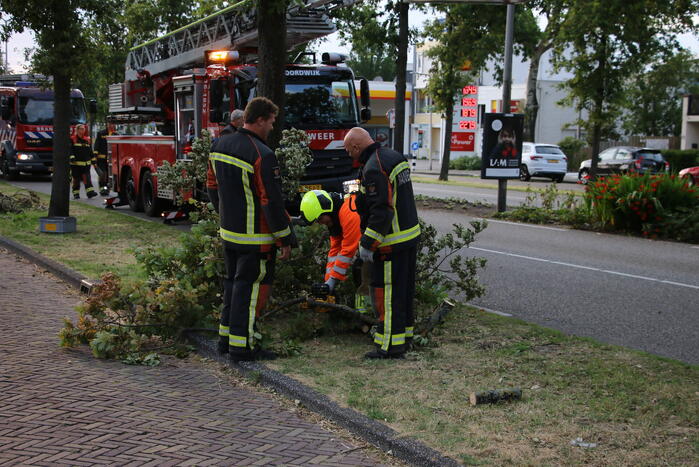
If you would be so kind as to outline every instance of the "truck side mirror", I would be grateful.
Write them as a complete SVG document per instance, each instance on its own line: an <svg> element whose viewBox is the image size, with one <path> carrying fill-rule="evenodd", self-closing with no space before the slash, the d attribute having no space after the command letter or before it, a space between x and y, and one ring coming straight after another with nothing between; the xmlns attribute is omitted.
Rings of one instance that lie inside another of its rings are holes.
<svg viewBox="0 0 699 467"><path fill-rule="evenodd" d="M93 115L97 113L97 103L95 99L90 99L88 102L88 112Z"/></svg>
<svg viewBox="0 0 699 467"><path fill-rule="evenodd" d="M0 106L0 115L3 120L9 120L9 119L11 115L11 110L9 105L7 101L5 99Z"/></svg>
<svg viewBox="0 0 699 467"><path fill-rule="evenodd" d="M363 78L360 81L360 101L362 107L367 108L370 106L370 97L369 84L367 79Z"/></svg>
<svg viewBox="0 0 699 467"><path fill-rule="evenodd" d="M370 120L371 118L371 111L370 109L365 107L366 108L361 109L360 114L360 118L362 122L366 122Z"/></svg>

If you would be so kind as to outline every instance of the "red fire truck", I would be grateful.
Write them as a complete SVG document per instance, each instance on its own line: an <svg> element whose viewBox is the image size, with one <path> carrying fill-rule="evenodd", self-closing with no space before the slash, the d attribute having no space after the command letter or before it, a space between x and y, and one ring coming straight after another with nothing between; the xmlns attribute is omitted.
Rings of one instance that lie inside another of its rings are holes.
<svg viewBox="0 0 699 467"><path fill-rule="evenodd" d="M40 88L38 82L45 81L45 77L36 75L2 75L0 79L0 170L6 179L15 180L20 176L20 172L36 174L47 174L51 172L53 164L53 132L54 98L53 90ZM74 88L71 92L71 133L75 124L85 123L87 119L83 94Z"/></svg>
<svg viewBox="0 0 699 467"><path fill-rule="evenodd" d="M113 189L119 193L119 203L152 216L159 215L173 194L158 186L157 169L165 161L186 160L190 142L205 128L216 138L233 109L242 109L255 94L257 67L248 60L255 57L256 33L254 29L255 19L241 14L239 4L233 6L157 40L132 49L127 59L126 82L110 87L110 121L120 129L119 134L108 137L111 157L111 181ZM343 182L356 177L356 170L343 149L343 138L349 129L370 118L368 84L363 80L360 95L364 105L360 109L352 71L341 64L343 57L338 54L323 54L321 64L294 64L285 66L286 97L284 126L305 130L309 136L314 157L303 181L305 189L323 188L340 192ZM316 1L309 9L291 11L288 35L291 46L335 31L326 14L329 2ZM229 50L208 49L228 44ZM319 19L325 28L319 27Z"/></svg>

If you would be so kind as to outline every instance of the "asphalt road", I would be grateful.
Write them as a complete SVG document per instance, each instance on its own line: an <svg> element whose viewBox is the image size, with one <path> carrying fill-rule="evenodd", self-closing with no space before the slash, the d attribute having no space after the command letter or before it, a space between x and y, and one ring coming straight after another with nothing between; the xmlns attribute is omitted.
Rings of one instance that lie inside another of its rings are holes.
<svg viewBox="0 0 699 467"><path fill-rule="evenodd" d="M699 365L699 246L542 226L538 226L491 220L488 227L465 254L486 257L489 264L479 277L487 290L486 295L472 302L488 310L509 315L575 335L591 337L603 342L621 345ZM462 214L446 211L420 210L420 216L443 232L450 230L453 223L467 224L470 218ZM50 178L24 178L12 184L50 194ZM473 188L436 185L426 185L438 197L450 196L441 191L458 189L472 192ZM133 213L126 206L117 208L116 212L151 219L142 214ZM87 201L83 193L81 202L102 206L102 196ZM496 191L485 188L482 196L496 196ZM188 230L187 224L177 224L177 228ZM513 191L512 198L524 195ZM419 193L423 184L415 184Z"/></svg>
<svg viewBox="0 0 699 467"><path fill-rule="evenodd" d="M699 365L699 246L614 235L490 220L488 227L465 254L487 258L489 264L479 277L487 290L486 295L471 303L495 312L513 316L571 334L595 338L602 342L621 345ZM452 212L422 210L419 215L443 232L449 231L453 223L467 223L471 218Z"/></svg>

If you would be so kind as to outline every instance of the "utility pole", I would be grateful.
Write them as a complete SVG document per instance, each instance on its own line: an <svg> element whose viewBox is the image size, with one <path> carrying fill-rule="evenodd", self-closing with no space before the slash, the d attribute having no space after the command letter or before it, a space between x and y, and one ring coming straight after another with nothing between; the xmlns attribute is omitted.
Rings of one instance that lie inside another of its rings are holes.
<svg viewBox="0 0 699 467"><path fill-rule="evenodd" d="M512 82L512 66L513 44L514 19L515 9L515 5L507 2L506 23L505 46L505 60L503 74L503 91L502 104L504 113L510 113L511 90ZM507 207L506 199L507 195L507 179L498 179L498 195L497 208L498 212L502 212L506 211Z"/></svg>

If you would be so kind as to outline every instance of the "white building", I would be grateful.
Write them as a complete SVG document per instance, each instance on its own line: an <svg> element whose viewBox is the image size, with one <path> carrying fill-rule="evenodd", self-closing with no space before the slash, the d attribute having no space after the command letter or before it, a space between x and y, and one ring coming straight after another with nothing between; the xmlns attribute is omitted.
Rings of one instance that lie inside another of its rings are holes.
<svg viewBox="0 0 699 467"><path fill-rule="evenodd" d="M682 116L682 124L680 145L680 149L699 149L699 95L687 95L683 97Z"/></svg>

